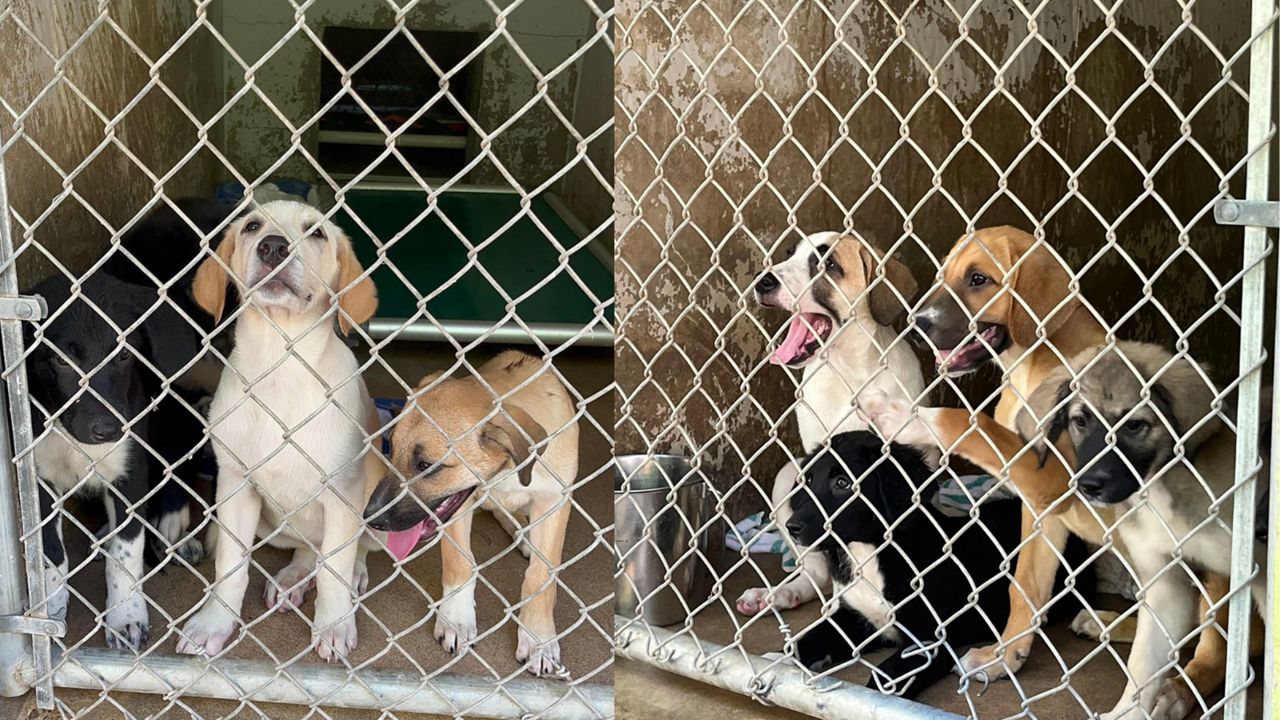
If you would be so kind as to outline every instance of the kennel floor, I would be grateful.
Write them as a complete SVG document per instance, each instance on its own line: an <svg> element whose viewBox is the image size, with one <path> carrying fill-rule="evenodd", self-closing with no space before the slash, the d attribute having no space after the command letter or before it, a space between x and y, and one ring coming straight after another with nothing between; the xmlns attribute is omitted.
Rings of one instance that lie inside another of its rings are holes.
<svg viewBox="0 0 1280 720"><path fill-rule="evenodd" d="M1073 634L1063 622L1047 629L1046 634L1064 660L1061 665L1040 638L1029 659L1017 676L1021 693L1011 680L994 681L979 698L980 683L973 686L967 696L957 693L956 675L938 682L916 698L919 702L963 716L970 715L970 697L980 720L1030 716L1044 720L1086 720L1090 709L1099 713L1109 711L1124 690L1125 676L1118 660L1105 650L1082 662L1098 645ZM800 718L806 716L765 709L753 699L714 688L631 661L621 661L615 666L617 706L628 710L619 714L619 720L643 720L648 717L687 717ZM729 608L743 590L759 585L760 575L748 565L729 572L738 555L731 553L732 557L721 563L721 573L726 573L723 594L727 604L714 603L695 616L694 625L699 639L727 646L740 636L743 647L756 656L781 650L784 639L775 617L765 614L750 621ZM818 619L820 606L815 602L781 614L793 632L805 627ZM753 554L751 558L773 585L786 579L777 555ZM868 681L871 672L860 665L841 671L836 677L861 685ZM1261 718L1262 689L1256 681L1249 691L1249 718ZM1118 597L1102 596L1095 603L1101 609L1120 609L1125 601ZM867 655L870 662L877 663L888 654L887 650ZM1072 669L1069 689L1064 689L1064 665ZM1129 645L1116 646L1121 661L1127 656ZM1261 673L1261 659L1257 660L1255 672ZM653 708L650 715L637 708ZM1022 697L1035 699L1024 705Z"/></svg>
<svg viewBox="0 0 1280 720"><path fill-rule="evenodd" d="M507 601L518 599L526 560L513 549L484 570L476 591L476 616L481 633L497 628L477 643L474 652L456 660L441 648L433 636L434 618L422 623L430 609L416 582L434 598L440 598L441 572L439 548L432 547L407 563L391 582L366 600L358 612L359 645L350 662L375 668L435 671L493 678L517 674L515 622L506 618ZM574 512L566 537L565 560L582 557L562 570L556 613L557 628L568 633L561 638L562 658L574 681L611 685L612 585L614 563L610 536L599 529L612 527L611 476L606 473L582 487L573 497L584 512ZM156 696L120 693L56 690L58 700L87 720L125 717L202 718L262 718L258 712L239 704L184 696L172 704ZM252 626L252 636L244 636L228 654L237 658L305 663L321 662L308 648L311 630L298 613L268 614L262 597L267 577L254 567L244 605L243 619ZM185 616L203 598L205 582L213 578L213 560L209 557L197 567L204 581L181 566L158 573L144 586L152 602L152 641L146 653L173 654L181 624L166 619ZM612 383L612 350L605 348L567 351L555 361L567 381L588 397ZM428 372L450 367L454 357L436 344L398 343L381 355L411 387ZM480 513L473 524L473 551L481 562L506 550L511 539L489 513ZM580 420L580 477L607 465L611 450L604 434ZM92 612L73 596L65 642L103 648L103 632L95 626ZM299 718L385 718L391 715L327 708L322 715L303 708L259 703L272 720ZM102 564L96 561L72 578L75 590L100 608L105 594ZM397 382L377 364L364 375L374 397L404 396ZM394 565L386 553L370 554L371 587L393 575ZM269 573L287 565L288 552L265 548L253 557ZM612 429L612 397L607 394L587 408L602 428ZM66 533L73 564L87 553L83 532ZM477 365L500 348L486 349L468 356ZM314 591L301 610L303 616L313 616ZM19 702L11 715L0 703L0 717L21 717Z"/></svg>

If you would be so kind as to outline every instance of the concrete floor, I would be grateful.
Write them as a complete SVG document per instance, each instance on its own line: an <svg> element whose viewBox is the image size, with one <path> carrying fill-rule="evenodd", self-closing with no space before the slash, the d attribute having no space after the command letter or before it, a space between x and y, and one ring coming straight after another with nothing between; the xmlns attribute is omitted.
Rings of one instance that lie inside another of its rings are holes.
<svg viewBox="0 0 1280 720"><path fill-rule="evenodd" d="M916 699L920 703L964 716L986 718L1037 717L1046 720L1081 720L1110 709L1122 693L1126 677L1121 666L1130 646L1122 645L1100 651L1097 643L1077 637L1061 623L1047 629L1015 680L997 680L979 697L980 684L960 693L955 675L938 682ZM669 715L684 717L712 717L732 712L732 717L801 717L775 708L766 709L748 697L728 693L637 662L616 662L615 668L618 717L638 720ZM732 604L743 590L758 585L763 577L775 584L784 578L777 555L752 554L750 562L732 571L727 559L722 562L725 577L722 594L696 616L694 625L700 640L727 645L738 639L747 651L756 655L782 650L783 636L777 619L770 614L747 618L733 611ZM819 618L819 603L812 603L781 614L793 634ZM842 679L861 685L869 679L869 669L860 663L837 674ZM1261 688L1256 682L1249 692L1250 718L1261 718ZM1118 598L1103 597L1094 602L1101 609L1114 607ZM875 664L887 654L887 650L867 655L868 662ZM1262 672L1260 658L1254 671ZM1070 684L1062 682L1069 672Z"/></svg>
<svg viewBox="0 0 1280 720"><path fill-rule="evenodd" d="M440 596L440 554L433 546L397 569L386 554L370 555L371 591L358 612L359 645L350 662L380 669L414 670L428 676L440 673L461 674L496 681L506 677L524 677L514 657L517 625L504 614L509 603L518 599L526 560L513 548L509 536L488 513L481 513L473 525L473 548L479 562L489 560L475 591L480 639L468 653L454 659L433 638L434 613L431 603ZM613 525L609 465L611 446L606 435L585 419L580 422L580 479L591 478L574 493L578 509L570 522L564 556L568 564L559 575L560 586L556 614L563 660L575 682L611 685L612 583L614 560L607 529ZM83 718L229 717L234 718L378 718L386 715L341 711L311 712L304 709L264 705L257 708L178 695L168 699L128 694L59 690L56 695L67 711ZM268 614L262 598L267 575L284 566L289 558L284 551L269 549L256 552L243 614L250 630L228 654L232 657L273 661L285 667L321 662L309 649L310 629L298 613ZM213 573L212 558L198 565L199 576L182 566L170 566L154 574L145 585L151 601L152 641L146 653L172 654L177 640L175 631L201 599ZM374 397L404 397L393 372L412 388L424 374L453 365L454 357L432 345L398 343L380 355L390 369L376 363L364 375ZM78 646L101 648L105 641L93 618L105 595L102 563L85 564L75 575L65 644L73 654ZM583 349L563 353L554 362L569 384L585 397L595 396L612 383L612 355L609 349ZM612 427L612 397L606 392L589 405L588 412L606 432ZM85 535L68 524L67 537L73 567L86 556ZM23 700L0 703L0 718L17 717ZM312 616L314 592L302 608L302 616ZM493 351L468 356L477 366Z"/></svg>

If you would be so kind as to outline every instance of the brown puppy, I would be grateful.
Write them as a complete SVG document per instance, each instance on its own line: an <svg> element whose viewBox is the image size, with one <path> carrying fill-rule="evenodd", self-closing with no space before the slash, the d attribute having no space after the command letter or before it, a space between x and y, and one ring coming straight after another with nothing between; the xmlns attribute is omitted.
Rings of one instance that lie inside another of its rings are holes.
<svg viewBox="0 0 1280 720"><path fill-rule="evenodd" d="M435 629L435 636L449 652L459 652L477 636L474 602L476 566L470 549L471 513L477 506L490 510L517 541L525 525L532 554L521 544L521 551L530 558L522 589L516 657L534 676L563 675L553 614L565 532L573 508L569 500L578 465L578 431L574 400L546 363L517 351L505 351L480 367L478 377L443 378L443 371L424 377L392 434L391 462L395 470L382 479L363 513L371 528L389 531L388 548L401 560L421 541L434 537L441 525L456 515L443 529L448 539L441 543L444 592Z"/></svg>
<svg viewBox="0 0 1280 720"><path fill-rule="evenodd" d="M1050 247L1015 227L982 229L957 241L943 266L943 284L928 297L915 321L935 350L939 372L955 375L970 373L996 357L1009 376L994 417L953 408L910 409L898 401L866 402L864 409L882 431L904 443L937 443L997 476L1006 472L1026 503L1023 513L1023 538L1031 538L1020 554L1010 591L1011 611L999 644L971 650L961 659L960 672L983 671L991 680L1018 671L1029 655L1038 618L1050 596L1061 552L1070 533L1101 546L1105 529L1115 524L1115 510L1101 507L1087 508L1068 491L1076 457L1069 443L1057 442L1054 452L1034 453L1014 428L1024 401L1070 357L1105 343L1105 330L1072 290L1071 277ZM1194 659L1185 672L1202 697L1220 687L1225 669L1225 642L1218 632L1202 633ZM1207 577L1210 603L1220 600L1228 585L1226 578ZM1113 536L1115 551L1124 554L1124 546ZM1112 636L1133 632L1112 627Z"/></svg>

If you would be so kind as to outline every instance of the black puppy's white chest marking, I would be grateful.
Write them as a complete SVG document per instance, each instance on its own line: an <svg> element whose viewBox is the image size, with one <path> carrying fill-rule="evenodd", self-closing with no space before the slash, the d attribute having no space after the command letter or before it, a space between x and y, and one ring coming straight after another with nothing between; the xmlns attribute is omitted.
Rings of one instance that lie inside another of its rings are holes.
<svg viewBox="0 0 1280 720"><path fill-rule="evenodd" d="M133 440L125 439L116 442L97 444L87 444L78 442L58 423L35 443L34 455L38 475L59 490L65 492L88 480L81 490L96 490L102 485L112 484L124 476L128 468Z"/></svg>
<svg viewBox="0 0 1280 720"><path fill-rule="evenodd" d="M877 629L889 628L884 634L885 639L899 643L902 637L896 628L889 625L894 606L884 595L885 581L876 556L876 547L868 543L853 542L846 545L846 556L843 560L843 572L838 572L834 584L844 606L860 614Z"/></svg>

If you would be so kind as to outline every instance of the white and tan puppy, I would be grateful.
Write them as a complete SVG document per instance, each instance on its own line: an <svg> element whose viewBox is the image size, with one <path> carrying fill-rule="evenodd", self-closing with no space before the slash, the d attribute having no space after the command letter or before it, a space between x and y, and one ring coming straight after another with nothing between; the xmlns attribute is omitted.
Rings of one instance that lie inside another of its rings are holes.
<svg viewBox="0 0 1280 720"><path fill-rule="evenodd" d="M376 289L355 258L348 238L317 210L300 202L274 201L250 211L230 225L216 252L199 267L192 289L196 300L216 319L222 318L227 284L234 282L244 302L235 327L235 345L209 410L209 428L218 463L216 579L201 608L187 622L178 645L179 653L217 655L236 631L249 578L249 553L258 541L295 550L292 560L268 585L267 605L283 611L297 608L313 582L318 590L312 632L316 653L329 662L346 657L357 643L353 598L368 584L364 559L370 543L362 538L360 511L379 474L380 461L368 450L367 431L377 420L354 355L335 331L335 320L344 333L371 317L376 307Z"/></svg>
<svg viewBox="0 0 1280 720"><path fill-rule="evenodd" d="M923 402L924 381L916 355L892 326L910 306L917 285L908 270L896 259L884 259L863 238L828 231L807 236L798 243L787 260L774 266L756 283L757 301L764 307L794 312L784 339L771 356L771 363L803 369L801 401L795 410L804 453L812 453L837 432L866 429L867 423L857 412L856 398L867 394ZM800 559L803 569L799 576L775 589L751 588L740 596L735 607L743 614L754 614L770 608L790 609L817 598L819 589L830 586L830 573L822 553L806 552L790 539L785 528L799 467L789 462L777 475L770 498L778 526ZM875 566L863 570L875 574Z"/></svg>
<svg viewBox="0 0 1280 720"><path fill-rule="evenodd" d="M378 485L364 512L370 528L391 531L386 542L394 555L403 560L418 542L434 538L442 525L447 538L440 543L443 562L443 590L434 635L449 652L460 653L477 635L474 594L477 570L470 546L472 511L478 506L490 510L517 541L525 531L532 552L522 549L530 559L523 581L516 657L534 676L563 675L553 613L565 532L573 508L569 501L578 466L578 432L574 400L545 362L518 352L507 350L480 367L478 377L444 378L440 371L423 379L393 431L391 456L394 469Z"/></svg>

